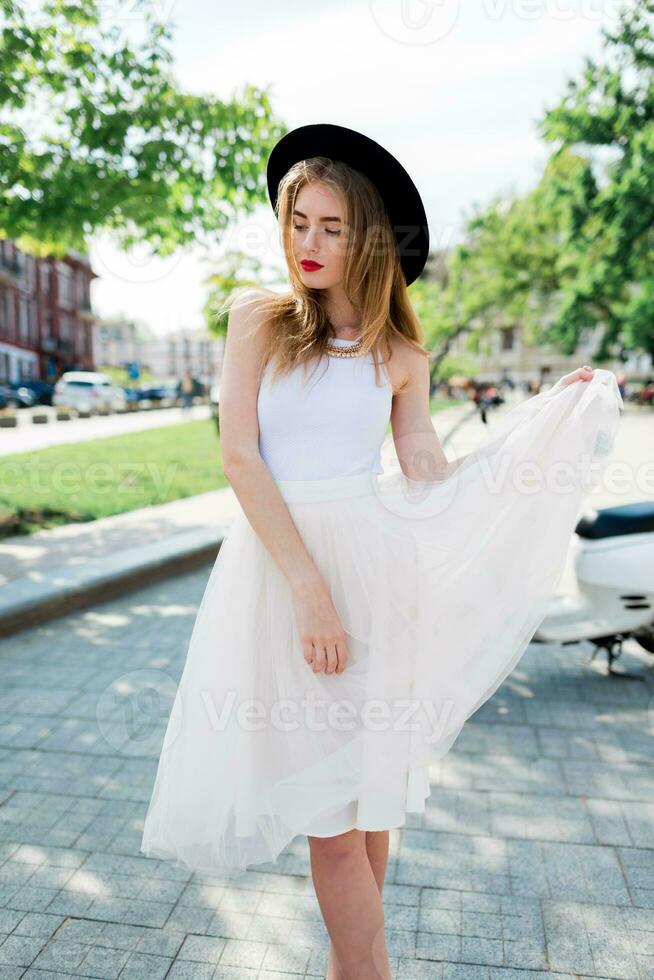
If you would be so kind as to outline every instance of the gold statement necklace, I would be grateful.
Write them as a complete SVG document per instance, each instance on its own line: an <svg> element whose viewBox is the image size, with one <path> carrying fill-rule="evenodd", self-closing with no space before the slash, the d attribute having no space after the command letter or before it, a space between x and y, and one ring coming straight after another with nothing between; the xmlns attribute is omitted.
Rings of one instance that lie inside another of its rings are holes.
<svg viewBox="0 0 654 980"><path fill-rule="evenodd" d="M364 352L362 350L363 338L360 338L353 343L348 344L345 348L328 342L327 347L327 355L333 357L347 357L345 358L361 356Z"/></svg>

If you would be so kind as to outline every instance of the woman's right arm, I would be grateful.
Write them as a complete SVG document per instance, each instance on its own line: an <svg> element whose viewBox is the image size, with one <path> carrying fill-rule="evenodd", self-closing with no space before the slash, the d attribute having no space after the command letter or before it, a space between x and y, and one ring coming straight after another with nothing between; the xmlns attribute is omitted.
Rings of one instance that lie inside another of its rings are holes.
<svg viewBox="0 0 654 980"><path fill-rule="evenodd" d="M292 592L304 658L313 665L314 672L339 673L345 669L348 656L346 637L329 590L304 543L277 485L259 452L259 432L257 404L261 365L267 338L265 320L257 298L270 294L263 290L250 289L243 292L230 310L220 387L219 424L223 469L249 522L288 581Z"/></svg>

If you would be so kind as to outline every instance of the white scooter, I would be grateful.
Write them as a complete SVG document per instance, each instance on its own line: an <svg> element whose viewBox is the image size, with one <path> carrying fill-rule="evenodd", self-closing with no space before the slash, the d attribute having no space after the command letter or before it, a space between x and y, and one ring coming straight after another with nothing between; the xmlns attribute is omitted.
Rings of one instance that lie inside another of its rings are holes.
<svg viewBox="0 0 654 980"><path fill-rule="evenodd" d="M654 502L646 501L590 511L578 521L573 542L574 568L578 582L578 595L554 596L544 618L530 642L571 644L589 640L595 646L589 663L601 649L607 652L609 675L644 679L642 675L614 670L614 661L621 655L623 640L633 637L647 653L654 654Z"/></svg>

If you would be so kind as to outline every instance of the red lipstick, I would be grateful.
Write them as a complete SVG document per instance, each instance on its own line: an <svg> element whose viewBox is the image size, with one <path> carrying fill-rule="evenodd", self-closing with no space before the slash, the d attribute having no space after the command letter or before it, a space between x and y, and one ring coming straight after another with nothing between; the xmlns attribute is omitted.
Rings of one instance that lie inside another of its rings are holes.
<svg viewBox="0 0 654 980"><path fill-rule="evenodd" d="M299 263L305 271L314 271L323 267L321 264L311 260L304 260Z"/></svg>

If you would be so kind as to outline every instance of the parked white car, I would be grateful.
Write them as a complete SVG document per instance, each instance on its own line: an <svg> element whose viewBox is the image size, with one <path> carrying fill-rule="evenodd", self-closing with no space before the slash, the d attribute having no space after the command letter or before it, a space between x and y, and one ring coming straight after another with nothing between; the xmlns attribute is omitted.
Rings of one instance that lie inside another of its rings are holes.
<svg viewBox="0 0 654 980"><path fill-rule="evenodd" d="M128 400L125 391L119 386L114 384L108 376L98 372L84 371L67 371L55 383L52 399L52 405L64 405L79 409L96 409L100 407L105 407L112 409L124 408Z"/></svg>

